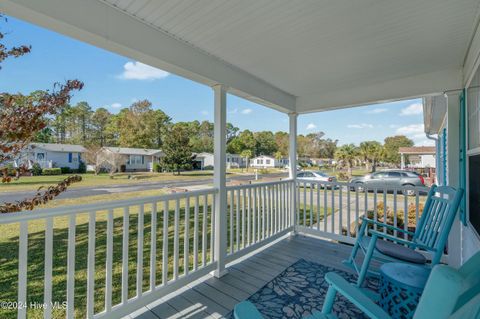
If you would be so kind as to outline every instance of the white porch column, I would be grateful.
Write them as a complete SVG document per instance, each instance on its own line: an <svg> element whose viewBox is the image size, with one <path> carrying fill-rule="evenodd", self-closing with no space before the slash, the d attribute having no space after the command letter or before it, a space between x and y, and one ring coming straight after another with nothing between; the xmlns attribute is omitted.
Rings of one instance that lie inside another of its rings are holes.
<svg viewBox="0 0 480 319"><path fill-rule="evenodd" d="M214 234L215 238L214 255L217 262L217 268L214 273L215 277L219 278L226 274L225 263L227 239L227 221L226 217L227 205L226 176L226 88L222 85L218 85L213 86L214 96L214 185L219 191L215 199L215 229Z"/></svg>
<svg viewBox="0 0 480 319"><path fill-rule="evenodd" d="M404 153L399 154L401 155L401 169L404 170L405 168L405 160Z"/></svg>
<svg viewBox="0 0 480 319"><path fill-rule="evenodd" d="M296 215L297 207L297 199L296 192L297 190L295 180L296 182L297 170L297 123L298 113L289 113L289 178L294 181L292 188L292 195L293 197L291 201L291 214L293 214L292 218L294 229L296 229L297 223L297 213ZM296 234L295 230L292 234Z"/></svg>
<svg viewBox="0 0 480 319"><path fill-rule="evenodd" d="M448 94L447 109L447 119L446 123L447 127L447 176L445 178L447 185L457 188L460 186L460 156L459 158L460 146L460 98L459 93ZM461 224L459 216L457 216L453 224L448 240L448 264L454 267L457 267L461 265Z"/></svg>

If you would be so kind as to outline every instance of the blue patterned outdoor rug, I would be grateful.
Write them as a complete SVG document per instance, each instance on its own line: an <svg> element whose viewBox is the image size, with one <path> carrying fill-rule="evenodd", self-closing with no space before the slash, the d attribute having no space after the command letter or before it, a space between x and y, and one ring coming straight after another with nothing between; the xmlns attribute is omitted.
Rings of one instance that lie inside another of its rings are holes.
<svg viewBox="0 0 480 319"><path fill-rule="evenodd" d="M301 318L309 315L315 311L321 311L328 288L328 284L324 278L325 274L332 271L337 273L347 280L353 283L356 282L356 275L330 267L301 259L288 267L280 274L275 278L248 298L257 308L265 318ZM341 319L348 318L367 318L362 312L342 296L337 294L333 310L337 317ZM378 290L378 280L367 280L367 287L375 291Z"/></svg>

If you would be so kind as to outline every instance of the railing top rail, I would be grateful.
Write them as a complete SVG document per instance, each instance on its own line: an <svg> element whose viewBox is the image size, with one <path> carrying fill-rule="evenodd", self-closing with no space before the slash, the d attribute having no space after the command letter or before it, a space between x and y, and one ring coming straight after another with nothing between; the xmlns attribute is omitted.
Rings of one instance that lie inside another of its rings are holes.
<svg viewBox="0 0 480 319"><path fill-rule="evenodd" d="M386 185L373 186L363 185L362 187L369 190L381 190L386 188L389 190L407 190L405 189L423 191L428 192L431 188L427 186L417 186L407 185L398 187L385 184ZM333 182L313 180L299 178L296 179L297 184L320 184L325 185L342 186L351 187L353 188L358 186L357 183L343 182Z"/></svg>
<svg viewBox="0 0 480 319"><path fill-rule="evenodd" d="M226 187L227 189L228 190L245 189L258 187L267 186L273 185L290 183L294 181L293 179L286 179L277 181L262 182L249 184L237 185L231 185Z"/></svg>
<svg viewBox="0 0 480 319"><path fill-rule="evenodd" d="M218 193L218 189L214 188L183 192L154 196L150 196L132 199L123 200L88 204L54 208L48 208L31 211L25 211L13 213L0 214L0 224L8 224L57 216L64 216L79 213L85 213L95 211L101 211L105 210L150 203L155 202L159 202L167 200L172 200L209 194L214 194Z"/></svg>

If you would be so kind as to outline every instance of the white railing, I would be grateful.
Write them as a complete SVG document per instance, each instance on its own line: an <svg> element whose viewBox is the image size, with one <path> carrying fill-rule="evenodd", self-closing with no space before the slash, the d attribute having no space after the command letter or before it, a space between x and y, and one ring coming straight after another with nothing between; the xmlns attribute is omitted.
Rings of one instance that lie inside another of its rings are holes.
<svg viewBox="0 0 480 319"><path fill-rule="evenodd" d="M127 200L0 215L0 232L5 233L9 240L0 244L0 257L6 271L0 274L0 286L9 289L0 292L3 301L11 301L7 308L0 309L0 318L52 317L81 318L121 317L178 289L215 270L221 257L225 263L229 263L294 231L350 243L354 242L361 217L365 215L373 219L407 229L416 226L428 188L414 187L360 189L353 184L336 182L314 182L300 179L295 182L288 180L226 187L227 210L221 213L221 219L226 225L226 249L220 257L215 255L215 203L220 193L215 188Z"/></svg>
<svg viewBox="0 0 480 319"><path fill-rule="evenodd" d="M227 221L227 261L231 261L259 247L280 237L293 229L293 211L292 200L295 189L292 180L284 180L286 181L270 182L237 186L231 186L227 187L227 212L228 216Z"/></svg>
<svg viewBox="0 0 480 319"><path fill-rule="evenodd" d="M10 278L12 294L9 307L0 310L0 318L20 318L40 316L43 311L44 318L84 318L117 317L128 314L146 304L214 270L215 266L213 251L214 218L213 218L216 188L196 191L105 203L0 215L0 226L3 231L16 231L18 235L17 243L12 237L12 245L19 245L10 250L3 246L2 258L9 259L8 251L18 251L18 256L12 256L8 262L18 263L18 268ZM43 284L43 289L38 290L38 284Z"/></svg>
<svg viewBox="0 0 480 319"><path fill-rule="evenodd" d="M356 184L337 182L321 182L302 179L297 179L297 188L296 231L311 234L348 243L353 243L363 216L407 230L413 230L420 216L429 188L409 186L395 187L380 185L376 187L360 187ZM384 232L388 230L381 228Z"/></svg>

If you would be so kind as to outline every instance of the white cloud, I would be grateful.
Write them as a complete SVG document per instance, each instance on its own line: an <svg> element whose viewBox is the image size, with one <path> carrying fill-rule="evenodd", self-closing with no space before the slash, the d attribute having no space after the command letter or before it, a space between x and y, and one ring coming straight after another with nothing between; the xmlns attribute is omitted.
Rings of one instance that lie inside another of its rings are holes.
<svg viewBox="0 0 480 319"><path fill-rule="evenodd" d="M397 128L396 133L398 134L410 136L412 137L416 135L423 134L424 130L424 124L412 124L410 125L404 126Z"/></svg>
<svg viewBox="0 0 480 319"><path fill-rule="evenodd" d="M241 113L246 115L252 113L253 110L249 108L242 110Z"/></svg>
<svg viewBox="0 0 480 319"><path fill-rule="evenodd" d="M389 128L393 128L391 129L395 128L398 128L400 126L396 124L391 124L390 123Z"/></svg>
<svg viewBox="0 0 480 319"><path fill-rule="evenodd" d="M144 80L148 80L161 79L167 77L170 73L167 72L136 61L137 62L130 62L125 63L123 73L118 78L125 79Z"/></svg>
<svg viewBox="0 0 480 319"><path fill-rule="evenodd" d="M306 130L313 130L317 128L317 126L313 123L309 123L306 128Z"/></svg>
<svg viewBox="0 0 480 319"><path fill-rule="evenodd" d="M357 124L350 124L346 126L349 128L363 129L366 128L371 128L375 127L371 124L365 123L361 123Z"/></svg>
<svg viewBox="0 0 480 319"><path fill-rule="evenodd" d="M203 109L200 113L205 116L206 116L210 113L208 111L204 110Z"/></svg>
<svg viewBox="0 0 480 319"><path fill-rule="evenodd" d="M111 108L118 109L122 107L123 106L119 103L117 102L116 103L112 103L112 104L108 106Z"/></svg>
<svg viewBox="0 0 480 319"><path fill-rule="evenodd" d="M376 109L368 110L364 113L371 114L377 114L386 112L389 110L386 108L374 108Z"/></svg>
<svg viewBox="0 0 480 319"><path fill-rule="evenodd" d="M402 116L419 115L423 113L423 107L422 103L414 103L401 110L400 116L401 115Z"/></svg>

